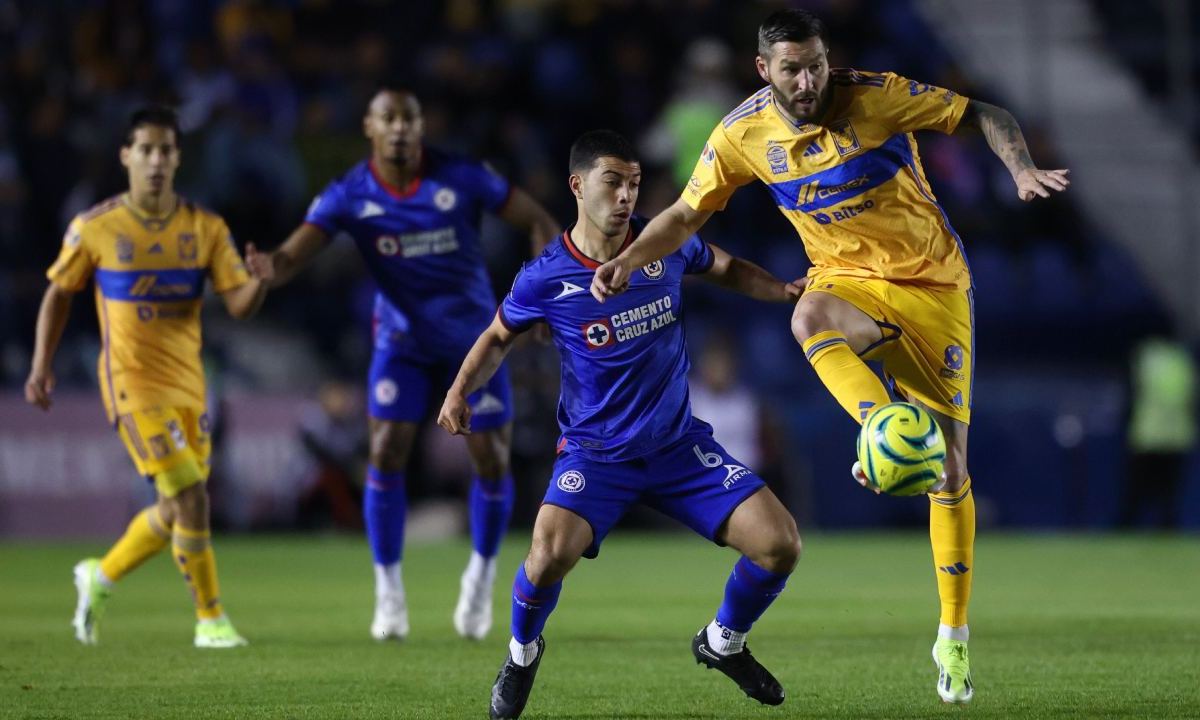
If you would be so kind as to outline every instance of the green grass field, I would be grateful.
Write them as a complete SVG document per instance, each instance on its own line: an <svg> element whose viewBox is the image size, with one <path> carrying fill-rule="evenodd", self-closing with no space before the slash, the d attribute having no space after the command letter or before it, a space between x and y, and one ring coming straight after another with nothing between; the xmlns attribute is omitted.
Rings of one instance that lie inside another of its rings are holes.
<svg viewBox="0 0 1200 720"><path fill-rule="evenodd" d="M977 689L975 702L965 709L940 705L929 655L938 613L927 540L920 535L820 535L807 538L805 557L786 591L751 634L751 647L789 692L784 706L767 709L745 698L725 677L693 664L689 637L714 614L734 555L689 536L616 532L597 561L583 561L569 580L547 629L548 649L525 718L915 718L969 715L974 718L1200 718L1200 542L1195 538L981 535L978 545L971 654ZM191 648L192 617L187 593L166 557L156 558L120 584L109 608L98 647L77 646L68 623L75 599L70 570L75 560L103 546L0 544L0 718L485 718L489 687L507 648L508 584L528 539L514 534L501 559L501 585L496 604L497 626L486 643L471 643L455 637L450 620L466 542L409 545L405 567L413 632L407 644L376 644L367 635L373 596L368 551L359 539L332 537L218 537L217 546L226 607L252 647L230 651L201 651Z"/></svg>

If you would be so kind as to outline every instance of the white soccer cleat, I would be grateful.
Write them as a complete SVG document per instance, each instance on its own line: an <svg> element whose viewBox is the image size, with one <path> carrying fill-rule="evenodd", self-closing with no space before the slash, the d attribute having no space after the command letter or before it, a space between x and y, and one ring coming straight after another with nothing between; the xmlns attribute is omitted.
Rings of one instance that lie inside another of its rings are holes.
<svg viewBox="0 0 1200 720"><path fill-rule="evenodd" d="M465 638L476 640L484 640L493 623L492 602L493 577L488 577L487 573L474 574L468 569L462 576L460 584L460 594L453 617L454 626L459 635Z"/></svg>
<svg viewBox="0 0 1200 720"><path fill-rule="evenodd" d="M77 640L86 645L94 645L98 643L98 623L103 614L106 602L111 592L98 581L96 574L100 562L95 559L86 559L76 564L73 569L74 581L77 591L77 604L72 622Z"/></svg>
<svg viewBox="0 0 1200 720"><path fill-rule="evenodd" d="M403 593L387 593L377 596L374 616L370 629L371 637L382 642L389 639L404 640L409 633L409 622L406 602Z"/></svg>
<svg viewBox="0 0 1200 720"><path fill-rule="evenodd" d="M861 462L856 460L853 464L851 470L851 474L856 482L865 488L872 490L875 494L880 494L880 490L872 486L862 466Z"/></svg>
<svg viewBox="0 0 1200 720"><path fill-rule="evenodd" d="M223 615L215 619L199 621L196 626L194 638L194 646L198 648L211 649L226 649L247 646L249 642L237 632L228 618Z"/></svg>
<svg viewBox="0 0 1200 720"><path fill-rule="evenodd" d="M971 702L974 691L966 642L954 641L947 638L938 638L932 650L932 657L939 674L936 688L939 696L944 703L957 704L966 704Z"/></svg>

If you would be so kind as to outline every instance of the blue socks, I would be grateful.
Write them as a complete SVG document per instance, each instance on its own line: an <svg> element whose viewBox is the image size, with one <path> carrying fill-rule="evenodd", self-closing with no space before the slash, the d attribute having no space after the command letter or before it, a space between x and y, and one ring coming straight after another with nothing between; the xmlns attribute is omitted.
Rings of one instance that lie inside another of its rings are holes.
<svg viewBox="0 0 1200 720"><path fill-rule="evenodd" d="M533 642L542 632L549 616L556 606L562 586L562 581L550 586L542 588L535 586L528 578L522 561L516 575L513 586L511 627L513 636L521 645Z"/></svg>
<svg viewBox="0 0 1200 720"><path fill-rule="evenodd" d="M471 532L474 551L484 558L493 558L497 553L502 539L507 530L514 502L514 486L511 474L507 474L497 480L487 480L477 476L473 477L468 499Z"/></svg>
<svg viewBox="0 0 1200 720"><path fill-rule="evenodd" d="M364 493L363 509L368 539L376 565L389 566L399 562L402 555L407 504L404 472L384 473L369 465Z"/></svg>
<svg viewBox="0 0 1200 720"><path fill-rule="evenodd" d="M716 615L716 622L721 626L740 633L748 632L753 625L785 587L789 575L770 572L756 565L743 556L735 565L726 585L724 599Z"/></svg>

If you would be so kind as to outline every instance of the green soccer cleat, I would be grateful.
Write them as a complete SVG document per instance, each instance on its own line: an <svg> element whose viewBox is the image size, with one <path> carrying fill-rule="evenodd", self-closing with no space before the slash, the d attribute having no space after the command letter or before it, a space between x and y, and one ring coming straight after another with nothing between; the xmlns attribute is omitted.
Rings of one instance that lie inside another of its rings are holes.
<svg viewBox="0 0 1200 720"><path fill-rule="evenodd" d="M73 568L74 582L77 589L77 605L72 622L77 640L86 645L94 645L98 643L98 624L104 612L105 605L112 592L100 583L97 577L99 560L92 558L79 561Z"/></svg>
<svg viewBox="0 0 1200 720"><path fill-rule="evenodd" d="M223 615L215 620L202 620L197 623L195 632L194 645L198 648L211 648L218 649L239 647L248 645L248 641L243 637L239 635L228 618Z"/></svg>
<svg viewBox="0 0 1200 720"><path fill-rule="evenodd" d="M939 673L936 690L944 703L965 704L971 701L974 692L968 658L967 643L939 637L932 649L932 656Z"/></svg>

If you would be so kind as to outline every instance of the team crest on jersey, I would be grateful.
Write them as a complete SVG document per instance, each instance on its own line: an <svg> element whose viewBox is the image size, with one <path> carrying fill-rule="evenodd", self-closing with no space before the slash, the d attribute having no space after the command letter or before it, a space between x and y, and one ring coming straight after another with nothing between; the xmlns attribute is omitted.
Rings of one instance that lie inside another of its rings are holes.
<svg viewBox="0 0 1200 720"><path fill-rule="evenodd" d="M641 271L647 279L656 280L662 277L665 272L665 265L664 261L660 259L652 262L642 267Z"/></svg>
<svg viewBox="0 0 1200 720"><path fill-rule="evenodd" d="M768 141L766 153L766 158L770 166L771 172L776 175L781 174L785 174L789 172L787 153L783 146L774 141Z"/></svg>
<svg viewBox="0 0 1200 720"><path fill-rule="evenodd" d="M706 143L701 154L702 161L708 166L712 166L716 156L715 151L710 144Z"/></svg>
<svg viewBox="0 0 1200 720"><path fill-rule="evenodd" d="M115 244L118 262L123 263L128 263L132 262L134 253L134 246L132 240L127 236L118 234Z"/></svg>
<svg viewBox="0 0 1200 720"><path fill-rule="evenodd" d="M841 156L851 155L861 149L860 143L849 119L844 119L834 123L828 128L833 135L836 149Z"/></svg>
<svg viewBox="0 0 1200 720"><path fill-rule="evenodd" d="M556 482L557 486L565 492L572 493L577 493L583 490L586 483L584 475L580 472L576 470L568 470L560 475Z"/></svg>
<svg viewBox="0 0 1200 720"><path fill-rule="evenodd" d="M583 326L583 332L587 345L589 349L595 349L611 345L614 341L614 336L610 324L606 319L594 322L588 323Z"/></svg>
<svg viewBox="0 0 1200 720"><path fill-rule="evenodd" d="M377 381L373 389L374 398L379 405L390 405L394 403L397 397L398 391L396 384L392 379L384 378Z"/></svg>
<svg viewBox="0 0 1200 720"><path fill-rule="evenodd" d="M399 250L399 244L397 240L394 236L386 235L382 235L376 239L376 248L380 254L388 257L396 255Z"/></svg>
<svg viewBox="0 0 1200 720"><path fill-rule="evenodd" d="M180 260L187 261L195 261L197 258L197 246L195 233L182 233L178 235L178 252Z"/></svg>
<svg viewBox="0 0 1200 720"><path fill-rule="evenodd" d="M447 187L443 187L434 194L433 200L435 207L443 212L447 212L454 208L457 203L457 193L452 189Z"/></svg>

